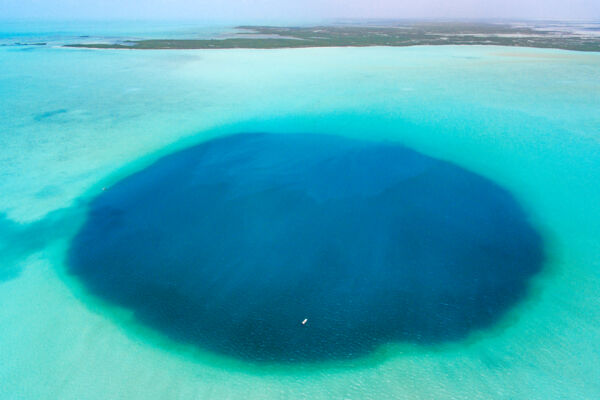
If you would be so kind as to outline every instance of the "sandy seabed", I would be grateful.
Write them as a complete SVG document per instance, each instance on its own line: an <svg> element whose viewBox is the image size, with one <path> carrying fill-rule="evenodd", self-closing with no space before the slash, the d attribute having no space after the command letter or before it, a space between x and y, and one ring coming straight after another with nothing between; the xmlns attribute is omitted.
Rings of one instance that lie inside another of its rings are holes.
<svg viewBox="0 0 600 400"><path fill-rule="evenodd" d="M511 48L445 47L130 52L37 48L26 52L17 47L0 48L0 89L5 105L0 108L0 250L0 399L298 398L431 399L513 398L518 399L597 398L600 394L600 344L599 270L600 205L600 141L600 54ZM473 332L462 340L438 345L390 344L359 360L291 366L256 364L174 343L142 326L130 312L94 297L64 268L71 239L83 223L88 202L116 182L166 154L215 137L238 132L257 132L342 134L352 138L396 141L427 155L446 160L497 182L518 200L543 238L546 260L542 271L533 279L525 299L492 326Z"/></svg>

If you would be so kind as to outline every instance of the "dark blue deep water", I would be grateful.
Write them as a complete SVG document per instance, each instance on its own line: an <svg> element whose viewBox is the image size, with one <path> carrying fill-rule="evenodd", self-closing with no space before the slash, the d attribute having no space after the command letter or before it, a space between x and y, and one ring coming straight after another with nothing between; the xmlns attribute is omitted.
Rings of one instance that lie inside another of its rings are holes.
<svg viewBox="0 0 600 400"><path fill-rule="evenodd" d="M489 326L525 294L528 279L540 269L543 261L542 241L512 196L493 182L445 161L433 159L396 144L365 142L324 135L241 134L218 139L173 154L112 186L91 202L87 221L71 244L69 268L95 294L134 311L139 320L174 339L195 344L202 348L253 361L293 362L351 358L364 355L380 344L393 341L432 343L460 339L474 329Z"/></svg>

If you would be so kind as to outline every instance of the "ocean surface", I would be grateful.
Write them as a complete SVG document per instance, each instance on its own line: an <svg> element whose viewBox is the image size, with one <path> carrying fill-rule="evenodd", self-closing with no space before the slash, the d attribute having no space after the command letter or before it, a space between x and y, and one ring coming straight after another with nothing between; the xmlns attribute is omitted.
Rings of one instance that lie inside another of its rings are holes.
<svg viewBox="0 0 600 400"><path fill-rule="evenodd" d="M86 26L0 24L0 89L0 399L254 399L591 399L600 397L600 184L600 54L556 50L475 46L250 50L142 51L67 49L58 45L87 35L116 40L130 37L222 35L232 28L119 25L93 32ZM15 45L18 36L50 46Z"/></svg>

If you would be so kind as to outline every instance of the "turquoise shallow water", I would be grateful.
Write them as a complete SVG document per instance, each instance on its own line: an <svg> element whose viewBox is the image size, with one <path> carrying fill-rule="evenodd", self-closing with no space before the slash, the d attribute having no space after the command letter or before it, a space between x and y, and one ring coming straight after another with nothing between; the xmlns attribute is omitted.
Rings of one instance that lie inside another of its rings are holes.
<svg viewBox="0 0 600 400"><path fill-rule="evenodd" d="M155 20L156 21L138 20L43 20L36 19L4 20L0 18L0 46L4 45L44 43L53 46L69 43L80 43L91 42L112 43L127 40L160 38L179 39L202 39L218 37L236 31L230 25L225 23L209 25L191 21Z"/></svg>
<svg viewBox="0 0 600 400"><path fill-rule="evenodd" d="M600 112L600 54L492 47L334 48L327 49L191 51L103 51L51 48L1 47L0 106L0 304L0 398L82 398L394 398L514 398L523 399L596 398L600 393L600 344L599 274L600 200ZM518 199L543 237L547 259L543 271L534 278L526 298L491 327L473 332L464 340L430 346L394 343L358 360L290 366L253 364L177 344L139 325L129 312L98 300L64 271L69 241L83 222L86 202L123 177L146 166L164 154L225 134L256 131L279 133L328 133L372 140L392 140L483 175L508 189Z"/></svg>

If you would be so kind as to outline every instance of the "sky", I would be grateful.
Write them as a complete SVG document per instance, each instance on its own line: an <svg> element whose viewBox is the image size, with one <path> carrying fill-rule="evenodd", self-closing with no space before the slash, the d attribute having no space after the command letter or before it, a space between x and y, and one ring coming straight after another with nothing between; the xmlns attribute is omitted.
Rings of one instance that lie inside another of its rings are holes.
<svg viewBox="0 0 600 400"><path fill-rule="evenodd" d="M125 19L183 19L216 20L315 19L354 18L449 18L453 19L468 18L482 19L495 18L541 19L600 19L600 0L0 0L0 19L29 18L39 18L56 19L64 18L83 19L106 18Z"/></svg>

